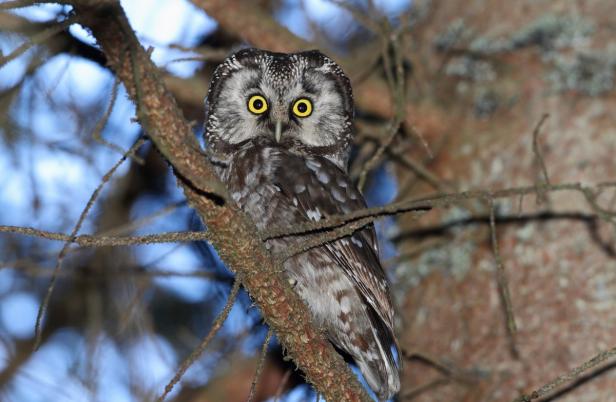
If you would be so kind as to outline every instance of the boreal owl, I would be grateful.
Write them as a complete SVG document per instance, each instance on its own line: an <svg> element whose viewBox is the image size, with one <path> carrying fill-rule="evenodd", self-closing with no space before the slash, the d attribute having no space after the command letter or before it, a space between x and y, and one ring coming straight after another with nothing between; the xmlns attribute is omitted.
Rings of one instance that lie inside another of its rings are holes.
<svg viewBox="0 0 616 402"><path fill-rule="evenodd" d="M287 227L365 208L365 201L347 173L347 165L353 133L353 105L350 81L337 64L318 51L289 54L276 53L255 49L244 49L228 57L215 71L206 100L205 134L208 154L219 176L228 188L234 202L252 218L259 230L266 231L274 227ZM296 291L308 305L315 321L334 345L351 356L380 400L388 399L399 391L399 370L392 351L395 346L393 308L384 271L380 263L374 228L370 226L353 234L308 250L287 259L284 264L285 272ZM309 235L269 239L265 245L274 253L283 253L292 246L305 241Z"/></svg>

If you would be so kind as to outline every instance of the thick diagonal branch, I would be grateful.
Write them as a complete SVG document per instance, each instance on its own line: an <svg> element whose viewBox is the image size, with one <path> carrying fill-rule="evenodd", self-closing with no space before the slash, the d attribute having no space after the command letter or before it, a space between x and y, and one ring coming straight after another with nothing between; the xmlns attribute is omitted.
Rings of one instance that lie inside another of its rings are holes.
<svg viewBox="0 0 616 402"><path fill-rule="evenodd" d="M227 266L242 278L242 283L259 306L267 323L276 331L278 337L290 356L319 392L331 401L366 401L370 399L344 361L313 325L307 307L292 290L281 272L281 267L274 262L258 235L254 224L243 214L235 208L224 202L226 191L202 153L192 131L177 107L174 99L165 88L160 79L157 69L151 61L148 54L139 44L118 2L86 2L74 1L74 5L80 20L89 28L103 50L112 69L125 86L130 97L137 105L139 119L146 132L172 166L189 202L206 224L211 236L212 243Z"/></svg>

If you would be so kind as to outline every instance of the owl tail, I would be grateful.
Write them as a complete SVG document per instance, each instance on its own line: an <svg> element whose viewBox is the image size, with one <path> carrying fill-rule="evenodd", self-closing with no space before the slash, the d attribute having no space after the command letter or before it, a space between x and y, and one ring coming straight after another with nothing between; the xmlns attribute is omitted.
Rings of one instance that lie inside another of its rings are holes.
<svg viewBox="0 0 616 402"><path fill-rule="evenodd" d="M355 361L368 384L375 393L380 401L385 401L391 398L399 391L400 387L399 370L394 359L391 349L391 340L379 336L379 332L373 327L371 328L372 336L370 343L375 347L370 347L369 350L376 352L363 354L355 357Z"/></svg>

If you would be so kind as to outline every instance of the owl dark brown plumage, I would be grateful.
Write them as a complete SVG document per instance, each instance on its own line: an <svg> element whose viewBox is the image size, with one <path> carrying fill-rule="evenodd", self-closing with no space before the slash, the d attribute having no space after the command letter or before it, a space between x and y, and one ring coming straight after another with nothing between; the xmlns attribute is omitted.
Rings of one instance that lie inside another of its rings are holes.
<svg viewBox="0 0 616 402"><path fill-rule="evenodd" d="M208 154L237 205L251 217L259 229L265 231L273 227L285 227L365 208L365 200L348 176L346 168L352 134L353 107L350 83L338 65L318 51L289 54L272 53L255 49L244 49L229 57L216 70L206 101L206 137ZM308 305L316 322L335 346L349 354L358 365L365 379L380 400L388 399L399 391L399 374L392 350L396 345L393 326L393 310L387 281L379 260L374 228L370 226L351 235L309 250L289 258L284 264L285 271L300 296ZM266 245L273 253L283 253L292 245L307 240L302 236L289 236L268 241Z"/></svg>

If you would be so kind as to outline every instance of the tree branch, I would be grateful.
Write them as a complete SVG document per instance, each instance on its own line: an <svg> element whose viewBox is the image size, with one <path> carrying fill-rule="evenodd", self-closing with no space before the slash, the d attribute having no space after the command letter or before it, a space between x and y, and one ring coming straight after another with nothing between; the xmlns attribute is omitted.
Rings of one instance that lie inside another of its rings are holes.
<svg viewBox="0 0 616 402"><path fill-rule="evenodd" d="M130 97L137 105L140 122L156 146L173 167L179 183L191 205L207 225L212 243L227 266L241 278L242 283L261 310L265 320L275 331L290 356L319 392L332 401L366 401L370 399L342 358L324 338L319 330L313 326L308 308L292 290L282 272L282 267L276 264L262 242L253 223L242 213L225 202L227 192L203 154L188 124L177 107L174 99L163 85L156 67L151 61L148 54L140 45L123 11L117 2L98 2L74 1L74 5L80 20L89 28L104 52L112 69L124 84Z"/></svg>

